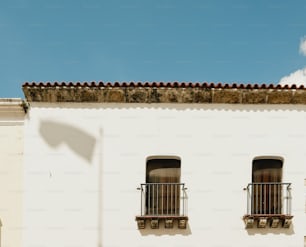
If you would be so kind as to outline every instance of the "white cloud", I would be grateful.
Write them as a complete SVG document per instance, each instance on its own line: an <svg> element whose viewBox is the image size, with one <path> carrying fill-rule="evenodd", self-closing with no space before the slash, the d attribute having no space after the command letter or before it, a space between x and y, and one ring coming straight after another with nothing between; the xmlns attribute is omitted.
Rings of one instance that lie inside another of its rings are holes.
<svg viewBox="0 0 306 247"><path fill-rule="evenodd" d="M306 56L306 36L305 36L301 39L300 44L300 49L299 50L302 55Z"/></svg>
<svg viewBox="0 0 306 247"><path fill-rule="evenodd" d="M294 84L298 86L302 85L306 85L306 67L302 68L304 69L300 69L292 73L291 74L280 79L279 84L282 85L290 85ZM304 38L301 38L299 50L300 54L301 54L304 56L306 56L306 36L302 37Z"/></svg>
<svg viewBox="0 0 306 247"><path fill-rule="evenodd" d="M292 73L291 74L280 79L279 84L282 85L290 85L294 84L298 86L301 85L306 85L306 66L305 68L298 70Z"/></svg>

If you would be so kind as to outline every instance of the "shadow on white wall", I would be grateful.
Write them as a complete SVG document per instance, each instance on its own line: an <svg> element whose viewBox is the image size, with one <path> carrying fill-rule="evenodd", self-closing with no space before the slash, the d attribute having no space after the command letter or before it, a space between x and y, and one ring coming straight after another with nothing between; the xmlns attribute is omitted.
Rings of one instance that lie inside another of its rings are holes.
<svg viewBox="0 0 306 247"><path fill-rule="evenodd" d="M89 166L91 164L93 157L95 146L98 145L99 151L99 159L98 186L97 190L99 191L98 196L98 208L97 223L98 228L97 237L97 247L102 247L102 204L102 165L103 155L102 144L102 140L103 132L102 128L100 128L98 137L93 136L87 132L77 127L67 124L54 121L46 120L40 121L39 131L42 137L50 147L55 148L59 147L61 145L66 145L77 155L88 162Z"/></svg>
<svg viewBox="0 0 306 247"><path fill-rule="evenodd" d="M295 233L294 230L293 224L292 224L289 229L285 228L264 228L260 229L260 228L247 229L248 236L249 235L256 235L261 234L259 235L273 234L278 235L282 234L287 235L293 235Z"/></svg>
<svg viewBox="0 0 306 247"><path fill-rule="evenodd" d="M185 229L178 229L178 226L176 221L174 221L173 226L173 228L169 229L164 228L163 224L160 224L159 229L152 229L151 230L149 221L147 221L146 224L146 228L144 229L139 230L140 234L143 236L153 235L157 236L168 235L172 236L175 235L181 235L185 236L190 235L192 234L191 229L189 223L187 223L187 228Z"/></svg>
<svg viewBox="0 0 306 247"><path fill-rule="evenodd" d="M83 130L71 125L66 124L52 121L41 121L39 131L43 138L51 147L55 148L62 144L66 144L71 150L84 159L91 164L94 149L96 144L96 138L91 135Z"/></svg>

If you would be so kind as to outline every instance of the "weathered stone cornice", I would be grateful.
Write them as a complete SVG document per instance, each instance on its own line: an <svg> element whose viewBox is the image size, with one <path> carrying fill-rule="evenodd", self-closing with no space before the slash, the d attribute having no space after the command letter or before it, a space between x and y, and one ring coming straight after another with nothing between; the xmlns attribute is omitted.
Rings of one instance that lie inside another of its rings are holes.
<svg viewBox="0 0 306 247"><path fill-rule="evenodd" d="M306 104L306 90L302 87L298 88L295 86L291 87L285 86L285 87L269 85L253 86L246 85L230 86L227 84L211 84L207 85L199 84L173 84L118 84L75 84L36 84L29 84L27 83L22 86L27 102L79 102L102 103L194 103L217 104Z"/></svg>

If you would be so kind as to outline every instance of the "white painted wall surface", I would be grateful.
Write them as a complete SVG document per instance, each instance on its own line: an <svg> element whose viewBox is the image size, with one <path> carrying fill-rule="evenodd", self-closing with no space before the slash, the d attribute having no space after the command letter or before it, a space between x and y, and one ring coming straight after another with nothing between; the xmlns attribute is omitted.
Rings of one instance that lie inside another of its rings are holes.
<svg viewBox="0 0 306 247"><path fill-rule="evenodd" d="M269 246L288 247L302 247L306 230L304 204L304 188L306 153L306 106L268 106L165 104L158 105L116 104L52 104L32 103L26 122L25 129L24 216L23 246L64 247L127 247L186 247L222 247L228 246L259 247ZM134 217L140 213L140 194L136 189L140 183L145 182L145 159L152 155L176 155L181 157L181 180L188 188L188 207L189 225L187 230L166 229L162 226L157 230L146 229L138 231ZM246 230L242 218L246 211L246 193L243 189L251 180L252 158L263 155L272 155L284 157L283 182L292 182L292 202L293 226L289 229L256 229Z"/></svg>
<svg viewBox="0 0 306 247"><path fill-rule="evenodd" d="M22 200L23 196L23 153L24 121L24 113L22 108L18 107L18 103L21 103L21 100L15 99L0 99L0 199L0 247L20 247L22 242L22 217L23 209L22 211L23 204Z"/></svg>

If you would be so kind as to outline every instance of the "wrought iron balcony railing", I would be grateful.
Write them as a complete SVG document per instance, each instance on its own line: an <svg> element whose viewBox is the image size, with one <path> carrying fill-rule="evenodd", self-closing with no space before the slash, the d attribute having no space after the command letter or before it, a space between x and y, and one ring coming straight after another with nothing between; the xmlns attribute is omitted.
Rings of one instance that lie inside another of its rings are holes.
<svg viewBox="0 0 306 247"><path fill-rule="evenodd" d="M142 228L139 223L144 224L146 219L151 219L151 228L159 228L152 226L152 220L157 221L157 225L159 220L165 220L165 227L170 229L173 224L173 220L178 220L179 225L177 226L180 228L186 228L186 224L188 219L187 214L187 199L186 188L184 183L142 183L139 189L141 193L140 204L140 216L136 216L136 220L138 221L138 227ZM169 223L167 226L167 222Z"/></svg>
<svg viewBox="0 0 306 247"><path fill-rule="evenodd" d="M249 183L245 189L247 192L247 214L243 217L246 222L246 226L251 228L254 223L254 220L258 222L258 227L265 227L268 222L270 222L272 227L278 227L280 221L284 227L289 227L291 222L292 215L291 214L291 183L279 183L272 182L268 183Z"/></svg>

